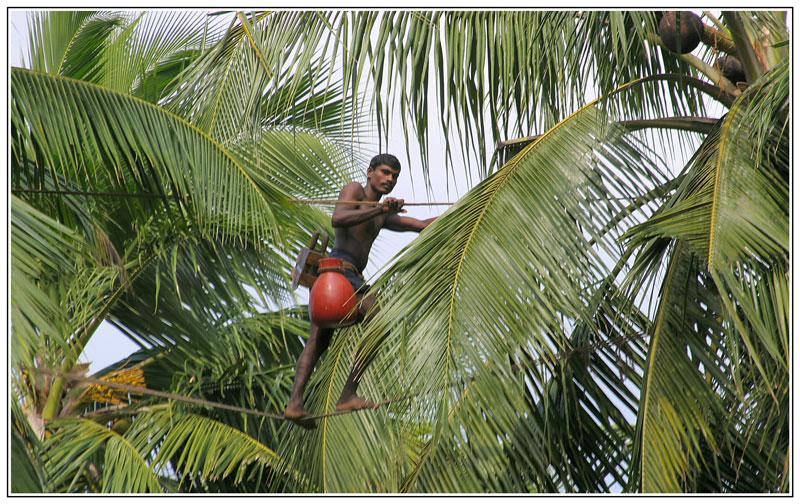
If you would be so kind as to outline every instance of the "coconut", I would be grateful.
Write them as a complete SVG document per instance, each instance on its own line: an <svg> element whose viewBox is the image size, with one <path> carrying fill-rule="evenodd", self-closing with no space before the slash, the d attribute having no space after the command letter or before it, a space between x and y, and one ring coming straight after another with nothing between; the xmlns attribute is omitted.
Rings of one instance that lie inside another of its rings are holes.
<svg viewBox="0 0 800 504"><path fill-rule="evenodd" d="M689 53L699 45L704 28L703 23L697 15L688 11L666 11L659 22L658 33L663 43L671 52L684 54Z"/></svg>
<svg viewBox="0 0 800 504"><path fill-rule="evenodd" d="M112 423L111 429L115 432L120 434L124 434L128 430L131 425L131 420L124 418L119 418Z"/></svg>
<svg viewBox="0 0 800 504"><path fill-rule="evenodd" d="M720 70L723 75L734 84L738 82L746 82L746 77L743 66L737 58L729 55L723 55L717 59L713 66L717 69Z"/></svg>

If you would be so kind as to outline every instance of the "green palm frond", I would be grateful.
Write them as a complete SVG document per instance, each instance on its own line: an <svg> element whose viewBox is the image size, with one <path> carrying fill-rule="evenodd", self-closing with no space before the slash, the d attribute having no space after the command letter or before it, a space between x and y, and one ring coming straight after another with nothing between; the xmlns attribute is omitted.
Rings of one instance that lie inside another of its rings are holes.
<svg viewBox="0 0 800 504"><path fill-rule="evenodd" d="M148 452L140 450L129 438L91 420L76 419L59 421L53 426L55 434L46 441L44 449L45 465L48 476L47 489L52 492L72 491L80 479L92 478L86 468L89 464L102 461L104 469L99 482L101 491L117 493L128 492L161 492L162 488L156 475L147 462Z"/></svg>
<svg viewBox="0 0 800 504"><path fill-rule="evenodd" d="M141 351L96 373L100 377L119 370L141 369L146 387L163 391L174 391L184 395L269 412L281 412L288 398L295 362L302 349L301 338L307 336L308 326L304 309L287 312L270 312L251 317L242 317L221 328L213 329L217 347L197 345L169 348L159 347ZM248 437L253 445L272 446L283 428L283 422L213 408L203 411L203 421L212 426L221 434L234 433L244 439ZM265 491L280 484L299 489L297 472L289 471L284 461L276 459L276 472L253 469L264 477L260 480L252 476L250 469L238 468L233 472L225 471L202 482L203 491ZM178 433L168 434L169 425L144 417L133 424L143 436L173 436L173 447L179 456L187 446L177 437L190 435L191 427ZM124 415L162 407L156 398L145 396L128 396L131 405L120 413ZM186 466L182 471L186 485L198 484L202 475L207 474L202 468ZM160 472L177 470L177 455L164 453ZM83 405L85 414L93 414L109 405L99 403ZM194 449L199 450L206 442L198 438ZM213 458L220 456L212 446L208 456ZM160 446L160 441L153 445L153 450ZM178 413L173 411L173 420Z"/></svg>
<svg viewBox="0 0 800 504"><path fill-rule="evenodd" d="M180 202L182 210L190 214L200 230L211 235L245 235L276 238L277 224L272 206L281 201L282 194L269 184L256 184L239 160L217 142L179 118L153 105L82 82L14 69L11 76L12 122L20 136L14 139L25 143L12 148L20 160L30 144L39 154L37 169L51 170L90 191L147 192Z"/></svg>
<svg viewBox="0 0 800 504"><path fill-rule="evenodd" d="M223 37L205 52L203 56L180 75L176 96L169 98L169 108L188 119L199 128L226 143L257 132L265 123L280 124L283 118L295 116L298 105L308 109L302 114L307 119L315 101L325 94L325 88L333 87L332 70L313 57L325 27L324 19L312 12L257 12L249 19L243 14L239 14ZM354 115L348 107L339 107L339 111L346 113L339 130L347 129L353 122L345 119ZM309 90L316 90L313 95L309 95Z"/></svg>
<svg viewBox="0 0 800 504"><path fill-rule="evenodd" d="M157 246L148 240L141 248L131 247L126 255L130 257L131 283L111 299L103 298L102 310L89 311L89 321L106 318L115 325L133 342L156 353L164 352L172 367L170 373L178 375L183 371L190 375L203 369L199 363L206 361L213 369L223 354L239 355L242 360L247 356L257 355L265 350L249 333L237 330L230 322L259 311L258 296L265 297L265 303L276 303L280 296L286 296L285 259L272 252L231 249L217 243L201 241L189 234L175 232L181 227L173 226L161 235L155 234ZM199 356L196 363L188 363L187 356ZM220 353L220 345L227 345L227 351ZM171 378L163 386L170 387Z"/></svg>
<svg viewBox="0 0 800 504"><path fill-rule="evenodd" d="M701 146L687 167L685 178L669 202L647 221L629 231L632 248L655 237L684 239L698 254L707 258L707 267L726 301L728 313L762 371L766 373L750 333L753 329L772 358L785 365L787 359L780 349L787 347L780 336L785 334L783 330L772 330L787 326L787 318L768 305L779 307L785 303L766 294L761 302L746 292L751 288L757 289L760 279L779 278L788 258L788 170L788 137L785 129L788 73L784 64L774 70L749 89ZM735 308L740 303L757 326L748 329ZM759 124L755 134L749 124ZM769 267L764 268L754 265L753 260ZM766 320L759 314L771 313Z"/></svg>
<svg viewBox="0 0 800 504"><path fill-rule="evenodd" d="M757 488L778 491L781 485L782 464L788 449L788 432L780 420L788 411L787 395L788 378L780 365L764 358L769 354L763 347L753 348L737 330L725 297L718 294L716 281L704 269L704 256L695 252L685 243L679 242L674 252L664 255L670 262L652 331L641 401L630 484L630 488L648 492L694 492L749 491ZM769 282L759 278L757 286L764 309L760 315L766 324L775 324L770 304L781 299L781 292L769 292ZM763 430L765 425L771 425L769 434ZM764 368L770 381L765 379Z"/></svg>
<svg viewBox="0 0 800 504"><path fill-rule="evenodd" d="M755 162L756 166L762 167L762 158L764 167L772 165L785 175L786 169L785 162L781 163L778 156L785 148L785 144L789 118L790 96L788 88L790 84L788 61L783 61L768 72L763 79L754 84L753 88L748 90L746 97L747 102L743 109L734 129L740 129L745 125L749 125L754 128L751 132L752 142L751 146L755 151Z"/></svg>
<svg viewBox="0 0 800 504"><path fill-rule="evenodd" d="M352 157L358 153L353 151L370 135L366 120L367 116L356 104L340 83L332 82L324 72L307 72L302 79L267 92L261 99L261 105L254 120L260 120L263 129L298 129L302 131L315 131L349 152ZM315 60L310 66L322 66L325 61Z"/></svg>
<svg viewBox="0 0 800 504"><path fill-rule="evenodd" d="M94 22L93 18L97 17L105 21L110 20L102 14L88 11L69 11L35 12L30 13L28 17L29 44L27 58L27 64L33 69L41 72L54 73L59 73L63 67L68 54L73 47L85 45L76 42L82 31L92 22L96 25L89 28L89 31L103 22Z"/></svg>
<svg viewBox="0 0 800 504"><path fill-rule="evenodd" d="M239 142L230 148L242 159L249 161L250 172L254 179L261 183L274 185L284 193L295 197L328 199L335 198L340 188L345 184L362 175L358 166L352 166L349 154L336 143L332 142L315 131L296 129L279 129L275 128L261 132L257 137ZM294 212L302 212L302 208L294 208Z"/></svg>
<svg viewBox="0 0 800 504"><path fill-rule="evenodd" d="M276 452L255 439L236 429L215 420L198 415L169 410L147 415L142 421L155 423L163 427L165 436L154 462L156 468L164 468L169 462L178 474L189 480L187 489L192 487L190 481L195 480L201 484L232 476L236 484L245 479L249 480L264 479L268 476L267 469L279 465L281 458ZM287 476L294 478L302 478L297 472L287 469Z"/></svg>
<svg viewBox="0 0 800 504"><path fill-rule="evenodd" d="M177 79L178 75L187 68L203 54L201 50L192 48L170 53L146 70L143 76L134 83L131 94L151 102L158 102L173 93L178 84Z"/></svg>
<svg viewBox="0 0 800 504"><path fill-rule="evenodd" d="M219 28L220 20L213 21L202 13L197 11L105 12L80 11L76 12L42 11L28 14L31 33L30 55L31 69L94 83L124 93L131 92L153 101L160 99L168 82L189 62L199 54L205 37L214 37Z"/></svg>
<svg viewBox="0 0 800 504"><path fill-rule="evenodd" d="M748 89L708 137L686 169L686 176L674 195L652 218L628 231L631 248L643 245L631 275L653 276L664 253L672 256L652 338L644 397L639 419L639 442L634 452L640 455L641 472L633 475L643 491L719 491L752 488L778 489L784 482L777 467L744 475L740 464L771 465L766 461L784 460L788 449L786 428L779 420L787 411L788 361L788 167L786 125L786 66L780 65ZM672 254L667 247L674 238L680 241ZM671 307L667 293L682 302ZM773 425L773 430L764 437L764 424Z"/></svg>
<svg viewBox="0 0 800 504"><path fill-rule="evenodd" d="M202 12L186 10L182 11L170 11L161 10L146 12L130 12L125 27L105 47L93 72L88 80L109 89L124 93L129 93L146 74L160 63L182 53L188 49L195 49L201 46L204 33L209 31L209 27L204 25L208 19Z"/></svg>
<svg viewBox="0 0 800 504"><path fill-rule="evenodd" d="M787 332L789 304L786 287L789 258L789 141L783 110L788 98L788 88L784 83L789 74L777 71L763 76L766 83L745 96L758 104L764 95L772 107L770 135L752 138L752 122L745 123L744 105L734 106L723 125L712 204L709 240L708 266L720 291L728 315L768 383L774 380L783 381L789 365ZM768 355L781 369L775 374L766 368L772 367L762 359ZM784 92L774 94L775 87Z"/></svg>
<svg viewBox="0 0 800 504"><path fill-rule="evenodd" d="M73 35L58 67L49 69L48 73L52 73L81 80L90 80L103 57L103 52L114 35L121 29L125 22L124 16L119 13L110 13L99 12L91 15L82 22L80 27ZM53 26L63 25L58 18L65 15L61 12L44 12L34 14L40 21ZM38 44L52 42L52 36L48 36L42 33L37 35L33 41L33 47L35 51ZM48 71L40 65L32 65L31 70Z"/></svg>
<svg viewBox="0 0 800 504"><path fill-rule="evenodd" d="M630 238L628 245L633 248L656 238L680 238L702 256L708 256L708 243L711 208L720 138L718 125L698 148L683 170L684 177L675 191L655 215L629 230L624 238Z"/></svg>
<svg viewBox="0 0 800 504"><path fill-rule="evenodd" d="M61 276L74 272L75 265L73 259L82 248L82 242L73 232L16 197L11 195L11 316L12 330L11 361L13 365L31 365L33 356L39 350L44 338L52 338L54 342L61 341L63 317L57 292L51 287Z"/></svg>
<svg viewBox="0 0 800 504"><path fill-rule="evenodd" d="M44 452L49 479L47 488L51 491L73 491L85 485L90 489L97 484L102 492L123 493L156 492L164 491L157 475L165 472L179 475L178 487L185 491L198 490L193 485L231 478L237 484L243 480L272 479L270 468L280 466L288 479L303 479L301 474L280 464L282 459L272 449L238 429L204 416L178 411L164 405L150 407L151 411L135 416L124 430L115 423L107 427L90 420L61 420L53 424L54 434L45 444ZM90 464L103 465L100 481L92 481L91 472L86 469Z"/></svg>
<svg viewBox="0 0 800 504"><path fill-rule="evenodd" d="M483 167L487 158L485 147L509 138L527 136L550 128L583 103L585 90L592 83L598 96L608 94L623 84L640 77L664 73L691 74L690 66L675 57L661 57L648 40L655 31L657 20L654 12L550 11L505 12L473 11L428 11L418 12L351 13L335 20L334 31L338 40L344 41L348 50L344 64L346 84L358 85L362 74L370 75L376 90L374 97L379 124L385 132L395 106L399 106L406 138L413 125L425 165L428 145L428 108L435 95L444 139L457 131L461 136L462 155L466 163L474 162ZM678 115L701 115L703 104L694 88L670 82L659 88L638 88L627 95L620 108L635 115L649 109L660 116L669 111ZM375 44L359 34L377 32ZM450 160L450 145L447 141L445 148ZM431 96L430 87L436 88L436 94Z"/></svg>
<svg viewBox="0 0 800 504"><path fill-rule="evenodd" d="M364 390L379 399L410 395L421 399L400 404L390 412L407 422L432 423L431 439L418 464L399 480L407 491L452 491L456 489L503 488L502 473L510 462L498 437L516 428L528 397L549 402L541 387L553 377L556 356L573 348L568 329L579 319L596 328L588 303L593 290L609 272L603 259L587 244L594 238L603 252L616 255L618 250L599 224L622 212L623 206L610 192L632 197L646 193L663 176L648 166L640 151L626 143L593 103L577 112L527 148L500 171L483 182L423 232L379 282L381 308L361 339L352 329L339 337L363 340L355 360L375 360L365 375ZM345 461L361 460L370 472L365 489L388 481L377 477L389 468L372 468L393 449L385 445L401 438L385 415L362 413L346 419L326 419L322 434L301 435L304 443L324 447L307 457L304 466L314 468L315 479L324 491L354 491L359 487ZM329 373L311 395L310 405L328 412L339 393L334 384L347 376L351 351L345 345L332 348L320 374ZM587 480L575 484L567 476L546 488L581 487ZM621 473L620 458L601 462L603 469ZM511 362L531 372L529 382L511 372ZM494 299L484 295L489 285L506 286ZM371 436L381 439L380 450L373 448ZM533 363L521 359L524 352L536 356ZM333 456L331 463L311 458ZM468 462L478 458L487 465ZM358 439L344 433L359 432ZM307 436L319 436L315 443Z"/></svg>
<svg viewBox="0 0 800 504"><path fill-rule="evenodd" d="M302 350L301 340L308 332L305 308L284 312L269 312L251 316L241 316L219 327L206 329L213 332L213 340L217 345L208 345L201 337L192 335L199 344L168 346L164 344L140 351L96 373L100 377L110 372L135 367L143 370L147 387L158 390L179 390L191 395L198 393L211 400L228 399L228 394L243 392L241 398L256 401L248 407L263 407L266 403L270 410L279 411L288 393L293 365Z"/></svg>
<svg viewBox="0 0 800 504"><path fill-rule="evenodd" d="M753 136L751 122L742 119L752 119L755 112L744 115L749 107L742 103L732 109L721 126L721 135L712 203L708 264L710 269L721 267L747 255L764 258L786 256L788 252L789 225L788 212L789 189L788 182L788 133L785 129L785 108L788 101L788 67L785 63L764 77L764 83L756 83L744 97L762 111L766 104L771 122L757 120L756 124L767 124L774 133L767 136L763 130ZM762 162L755 164L756 158Z"/></svg>
<svg viewBox="0 0 800 504"><path fill-rule="evenodd" d="M705 441L714 452L719 450L712 421L723 417L725 410L712 388L712 380L720 387L729 387L724 373L726 367L708 347L719 345L722 332L713 310L702 308L711 296L698 278L700 262L683 244L678 244L667 271L651 336L640 407L635 463L640 464L641 492L678 492L691 490L691 468L699 465L700 442ZM701 326L705 331L692 330Z"/></svg>

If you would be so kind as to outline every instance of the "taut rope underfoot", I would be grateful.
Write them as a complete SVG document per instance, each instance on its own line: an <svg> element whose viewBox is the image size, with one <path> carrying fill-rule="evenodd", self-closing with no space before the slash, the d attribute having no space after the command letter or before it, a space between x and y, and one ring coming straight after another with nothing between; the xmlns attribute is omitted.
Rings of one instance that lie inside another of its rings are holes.
<svg viewBox="0 0 800 504"><path fill-rule="evenodd" d="M147 395L193 404L209 408L215 408L274 419L283 421L306 422L324 418L338 416L360 411L380 408L393 403L405 401L419 395L414 393L377 402L374 407L332 412L306 416L299 419L290 419L279 413L261 411L197 398L174 393L161 391L143 387L54 371L43 368L30 369L37 373L55 376L62 376L69 382L102 386L136 394ZM642 339L648 335L644 333L634 333L616 338L610 338L593 344L589 344L566 350L553 356L536 359L528 364L543 363L551 363L557 361L564 361L577 354L586 354L604 347L608 347L612 344L621 344Z"/></svg>
<svg viewBox="0 0 800 504"><path fill-rule="evenodd" d="M130 393L153 396L197 405L209 408L221 409L279 420L292 421L297 420L286 418L283 414L261 411L173 393L156 390L145 387L138 386L98 379L78 376L37 368L36 372L53 376L62 376L69 382L96 385L115 389ZM392 399L388 399L377 403L375 407L333 412L303 417L299 421L307 421L346 414L367 409L374 409L411 398L413 394Z"/></svg>

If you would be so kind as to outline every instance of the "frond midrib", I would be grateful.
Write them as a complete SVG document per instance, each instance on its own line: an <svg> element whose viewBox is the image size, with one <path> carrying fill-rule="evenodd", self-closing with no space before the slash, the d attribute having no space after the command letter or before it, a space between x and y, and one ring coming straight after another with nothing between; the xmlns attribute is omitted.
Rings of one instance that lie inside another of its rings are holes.
<svg viewBox="0 0 800 504"><path fill-rule="evenodd" d="M89 22L93 20L91 16L87 16L87 18L82 21L80 26L75 31L67 44L63 54L62 55L59 62L58 68L55 72L56 75L60 75L63 69L63 66L66 61L68 55L74 43L77 39L79 35L86 27Z"/></svg>
<svg viewBox="0 0 800 504"><path fill-rule="evenodd" d="M709 271L713 270L716 256L715 248L717 241L717 235L716 228L718 223L719 203L722 182L723 160L727 151L730 138L733 121L741 109L741 101L738 101L731 109L720 128L720 136L718 152L716 157L715 170L715 178L712 196L710 221L709 230L708 255L707 260Z"/></svg>
<svg viewBox="0 0 800 504"><path fill-rule="evenodd" d="M593 101L576 111L542 135L525 148L508 164L502 170L497 176L503 175L496 186L477 219L470 233L458 263L451 293L447 332L447 352L449 356L451 352L453 333L453 324L455 316L456 292L459 284L464 261L468 253L474 237L484 218L489 208L506 183L525 156L542 142L547 139L569 122L581 114L594 107L599 100ZM445 381L449 369L445 368ZM450 360L448 358L446 367L449 367Z"/></svg>
<svg viewBox="0 0 800 504"><path fill-rule="evenodd" d="M640 413L642 416L642 425L640 455L640 465L641 483L640 488L644 490L646 486L645 481L646 474L644 470L645 453L646 447L644 440L647 427L649 404L651 396L651 385L653 374L653 367L656 359L655 357L658 347L668 307L671 301L671 289L675 275L676 275L680 265L677 260L673 259L674 263L670 267L664 280L663 284L667 289L662 295L660 300L661 306L651 336L649 351L650 358L645 370L647 378L642 388L642 392L645 396L640 408ZM678 258L681 253L684 246L682 242L678 243L673 252L673 258Z"/></svg>

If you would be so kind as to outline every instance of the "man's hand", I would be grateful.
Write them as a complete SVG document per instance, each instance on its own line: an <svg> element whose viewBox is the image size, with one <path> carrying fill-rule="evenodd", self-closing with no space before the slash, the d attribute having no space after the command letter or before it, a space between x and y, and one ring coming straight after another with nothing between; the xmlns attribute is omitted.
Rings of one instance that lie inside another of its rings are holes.
<svg viewBox="0 0 800 504"><path fill-rule="evenodd" d="M384 213L394 214L401 213L405 213L406 211L402 209L405 200L389 197L385 199L384 198L382 206Z"/></svg>

